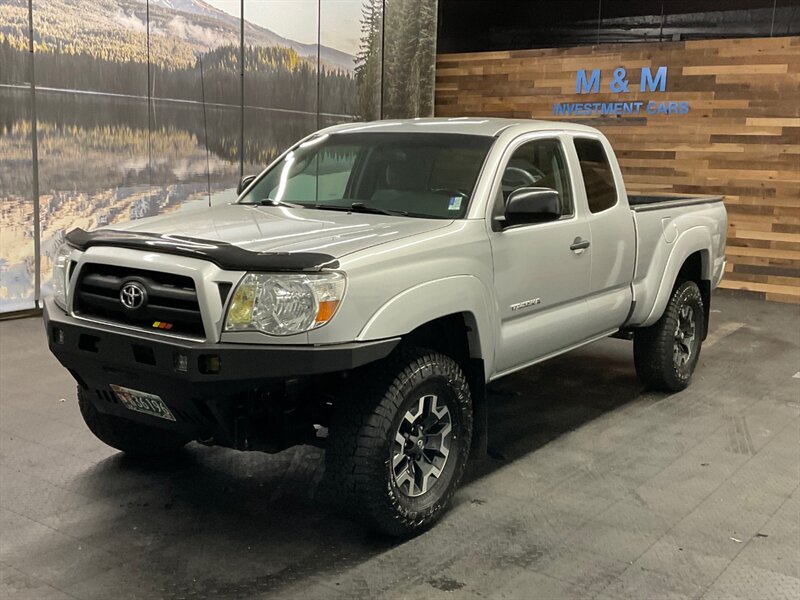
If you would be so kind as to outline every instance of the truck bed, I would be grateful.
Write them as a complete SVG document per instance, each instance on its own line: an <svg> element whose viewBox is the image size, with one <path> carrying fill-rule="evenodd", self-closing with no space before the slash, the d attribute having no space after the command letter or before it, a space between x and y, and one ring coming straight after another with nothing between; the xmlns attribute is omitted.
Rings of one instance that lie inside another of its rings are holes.
<svg viewBox="0 0 800 600"><path fill-rule="evenodd" d="M721 202L723 200L722 196L701 195L655 194L641 194L629 193L628 198L629 204L632 210L637 211L644 211L695 205L717 202Z"/></svg>
<svg viewBox="0 0 800 600"><path fill-rule="evenodd" d="M636 234L636 263L633 285L635 306L628 325L649 326L663 311L666 299L677 276L677 270L686 258L680 249L675 249L683 235L694 240L692 244L695 248L707 248L704 278L710 280L712 289L716 286L724 270L727 223L726 213L721 196L677 195L633 195L629 197Z"/></svg>

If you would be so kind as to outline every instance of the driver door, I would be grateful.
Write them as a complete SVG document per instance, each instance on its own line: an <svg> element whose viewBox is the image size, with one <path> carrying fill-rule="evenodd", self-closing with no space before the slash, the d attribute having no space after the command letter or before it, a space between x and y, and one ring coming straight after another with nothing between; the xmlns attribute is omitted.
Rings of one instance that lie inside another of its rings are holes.
<svg viewBox="0 0 800 600"><path fill-rule="evenodd" d="M496 375L547 357L584 340L587 315L586 300L589 291L591 258L588 254L590 248L574 248L582 242L590 240L591 232L585 217L577 208L574 201L575 195L562 140L556 136L543 137L539 135L522 137L507 150L500 172L502 176L495 184L495 202L492 208L490 238L494 267L495 286L500 322L495 364ZM560 194L561 218L548 222L504 226L502 219L506 201L511 192L521 187L542 187L554 189Z"/></svg>

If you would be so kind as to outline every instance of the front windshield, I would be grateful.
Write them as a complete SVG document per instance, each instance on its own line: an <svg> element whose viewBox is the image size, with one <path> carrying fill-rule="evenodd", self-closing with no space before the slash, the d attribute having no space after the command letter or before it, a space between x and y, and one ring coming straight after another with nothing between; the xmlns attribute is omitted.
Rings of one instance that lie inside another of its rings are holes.
<svg viewBox="0 0 800 600"><path fill-rule="evenodd" d="M460 218L464 216L479 173L493 138L484 136L438 133L407 133L353 132L317 136L296 147L259 178L253 187L239 202L252 204L289 203L320 209L369 211L429 218Z"/></svg>

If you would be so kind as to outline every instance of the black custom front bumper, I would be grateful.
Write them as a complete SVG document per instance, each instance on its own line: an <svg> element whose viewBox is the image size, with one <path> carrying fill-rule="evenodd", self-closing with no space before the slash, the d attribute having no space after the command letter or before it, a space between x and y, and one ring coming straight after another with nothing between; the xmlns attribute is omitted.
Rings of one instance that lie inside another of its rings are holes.
<svg viewBox="0 0 800 600"><path fill-rule="evenodd" d="M237 447L242 444L237 428L242 426L241 417L236 408L245 397L259 397L258 391L279 389L288 381L350 370L388 356L399 342L399 338L321 346L266 345L194 342L180 339L160 338L132 331L123 331L113 326L84 321L66 314L48 297L44 304L44 317L49 347L61 364L68 369L85 393L100 411L153 426L176 430L195 438L214 438L217 443ZM156 395L164 401L176 417L174 422L129 410L120 403L110 388L112 384Z"/></svg>

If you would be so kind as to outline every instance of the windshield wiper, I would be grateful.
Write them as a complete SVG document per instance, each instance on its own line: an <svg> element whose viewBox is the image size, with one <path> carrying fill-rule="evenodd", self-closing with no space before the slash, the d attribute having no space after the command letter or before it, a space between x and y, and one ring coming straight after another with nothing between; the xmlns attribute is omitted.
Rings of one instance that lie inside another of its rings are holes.
<svg viewBox="0 0 800 600"><path fill-rule="evenodd" d="M283 206L293 208L306 208L306 205L301 204L297 203L292 203L268 198L256 201L242 201L234 203L240 205L255 206Z"/></svg>
<svg viewBox="0 0 800 600"><path fill-rule="evenodd" d="M406 211L385 209L367 205L362 202L353 202L350 206L326 204L315 204L310 207L321 210L335 210L359 213L382 214L392 216L407 216L410 214Z"/></svg>
<svg viewBox="0 0 800 600"><path fill-rule="evenodd" d="M262 206L284 206L292 208L305 208L305 205L297 203L292 203L274 199L269 198L258 201L258 204Z"/></svg>
<svg viewBox="0 0 800 600"><path fill-rule="evenodd" d="M394 216L408 216L408 212L406 211L390 209L383 209L378 207L367 205L362 202L355 202L351 204L351 210L354 212L359 212L379 214Z"/></svg>

